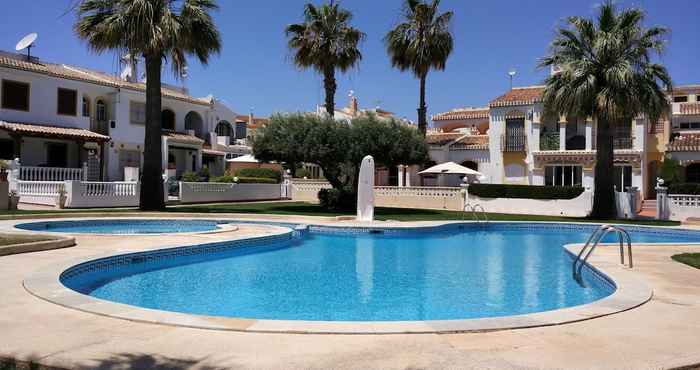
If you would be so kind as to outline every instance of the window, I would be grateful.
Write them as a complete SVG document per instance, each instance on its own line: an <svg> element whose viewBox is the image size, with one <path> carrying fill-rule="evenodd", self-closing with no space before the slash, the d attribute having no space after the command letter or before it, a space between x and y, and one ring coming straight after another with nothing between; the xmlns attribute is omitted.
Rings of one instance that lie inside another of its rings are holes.
<svg viewBox="0 0 700 370"><path fill-rule="evenodd" d="M622 165L620 166L614 166L614 178L615 190L619 192L626 192L628 187L632 186L632 165Z"/></svg>
<svg viewBox="0 0 700 370"><path fill-rule="evenodd" d="M85 117L89 117L90 115L90 106L89 99L85 97L83 97L82 100L82 116Z"/></svg>
<svg viewBox="0 0 700 370"><path fill-rule="evenodd" d="M6 80L2 80L2 108L23 111L29 111L29 98L30 86L28 83Z"/></svg>
<svg viewBox="0 0 700 370"><path fill-rule="evenodd" d="M700 129L700 122L676 122L672 125L674 129Z"/></svg>
<svg viewBox="0 0 700 370"><path fill-rule="evenodd" d="M57 114L62 115L77 116L77 91L68 89L58 88L57 99Z"/></svg>
<svg viewBox="0 0 700 370"><path fill-rule="evenodd" d="M14 141L10 139L0 139L0 160L12 160L14 156Z"/></svg>
<svg viewBox="0 0 700 370"><path fill-rule="evenodd" d="M135 167L139 168L141 160L141 153L136 150L119 150L119 164L120 168L129 167Z"/></svg>
<svg viewBox="0 0 700 370"><path fill-rule="evenodd" d="M47 143L47 152L46 150L47 166L50 167L67 167L67 145L64 143Z"/></svg>
<svg viewBox="0 0 700 370"><path fill-rule="evenodd" d="M578 165L558 165L554 166L545 166L545 186L582 186L582 166Z"/></svg>
<svg viewBox="0 0 700 370"><path fill-rule="evenodd" d="M673 102L679 103L683 103L688 102L688 96L674 96L673 98Z"/></svg>
<svg viewBox="0 0 700 370"><path fill-rule="evenodd" d="M166 109L162 111L161 115L161 119L162 129L169 130L175 130L175 114L172 110Z"/></svg>
<svg viewBox="0 0 700 370"><path fill-rule="evenodd" d="M224 137L232 137L233 135L231 125L228 121L220 121L217 125L215 129L216 132L218 136Z"/></svg>
<svg viewBox="0 0 700 370"><path fill-rule="evenodd" d="M140 102L130 101L130 122L133 124L145 124L146 120L146 104Z"/></svg>
<svg viewBox="0 0 700 370"><path fill-rule="evenodd" d="M106 107L105 103L101 100L98 100L96 104L96 120L100 122L106 122L107 120L107 114Z"/></svg>

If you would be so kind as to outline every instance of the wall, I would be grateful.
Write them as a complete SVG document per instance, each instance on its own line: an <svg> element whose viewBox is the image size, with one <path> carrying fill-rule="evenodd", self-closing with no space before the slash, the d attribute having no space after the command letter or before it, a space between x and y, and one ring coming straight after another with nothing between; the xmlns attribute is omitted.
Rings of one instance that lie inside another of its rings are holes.
<svg viewBox="0 0 700 370"><path fill-rule="evenodd" d="M140 191L140 184L135 182L95 182L65 181L66 198L66 208L97 208L120 207L136 207L139 205Z"/></svg>
<svg viewBox="0 0 700 370"><path fill-rule="evenodd" d="M558 199L554 200L525 199L505 198L483 198L469 194L469 204L479 204L484 208L485 212L492 213L520 214L556 216L577 217L584 217L588 215L592 208L592 192L588 191L584 191L579 197L569 200L562 200Z"/></svg>
<svg viewBox="0 0 700 370"><path fill-rule="evenodd" d="M690 218L700 218L700 196L694 195L668 195L665 199L667 203L668 217L670 220L683 222Z"/></svg>
<svg viewBox="0 0 700 370"><path fill-rule="evenodd" d="M180 182L180 203L186 204L191 203L223 202L240 201L273 200L281 199L281 184L239 184L217 183L192 183Z"/></svg>
<svg viewBox="0 0 700 370"><path fill-rule="evenodd" d="M305 202L318 203L318 192L322 189L327 189L332 187L327 181L319 180L314 180L292 179L292 199L295 201L301 201Z"/></svg>
<svg viewBox="0 0 700 370"><path fill-rule="evenodd" d="M463 203L463 199L460 188L428 187L374 187L375 206L380 207L413 208L447 210L460 210Z"/></svg>

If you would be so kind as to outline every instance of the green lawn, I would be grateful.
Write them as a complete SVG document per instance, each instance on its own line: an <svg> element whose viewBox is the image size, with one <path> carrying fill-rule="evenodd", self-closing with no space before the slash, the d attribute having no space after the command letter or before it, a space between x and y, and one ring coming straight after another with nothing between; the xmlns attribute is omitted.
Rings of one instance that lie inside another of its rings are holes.
<svg viewBox="0 0 700 370"><path fill-rule="evenodd" d="M179 213L233 213L317 216L332 217L342 215L351 215L355 212L329 212L322 209L317 205L303 202L265 202L263 203L235 203L215 205L199 205L168 207L166 212ZM462 220L462 212L452 211L415 209L387 208L379 207L375 209L375 217L380 220L413 221L454 220ZM549 221L615 223L628 223L670 226L679 225L679 222L648 220L597 220L581 218L523 215L495 214L488 214L489 220L506 221ZM67 213L66 211L15 211L11 213L0 213L0 218L9 219L14 215L29 214ZM123 212L126 210L92 210L67 211L76 214L88 212L93 213ZM465 219L471 219L471 214L467 214Z"/></svg>
<svg viewBox="0 0 700 370"><path fill-rule="evenodd" d="M678 262L700 269L700 253L683 253L685 254L680 254L672 256L672 259Z"/></svg>

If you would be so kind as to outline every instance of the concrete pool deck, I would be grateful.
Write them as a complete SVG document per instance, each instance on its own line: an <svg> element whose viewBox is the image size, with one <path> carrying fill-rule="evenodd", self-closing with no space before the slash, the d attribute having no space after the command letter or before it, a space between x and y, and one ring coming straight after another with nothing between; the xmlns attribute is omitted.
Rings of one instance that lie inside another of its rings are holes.
<svg viewBox="0 0 700 370"><path fill-rule="evenodd" d="M159 366L166 368L568 368L669 368L700 363L700 271L672 261L669 256L680 252L700 251L700 247L675 245L661 246L635 246L635 269L627 272L645 281L655 290L652 299L640 307L618 314L564 325L494 332L457 334L331 335L248 333L205 330L126 321L68 309L32 296L22 286L22 281L38 270L57 263L108 253L134 251L184 243L190 244L229 239L229 233L199 235L121 236L76 235L77 246L66 249L0 257L0 289L3 293L0 308L0 356L25 360L32 359L44 365L72 368L145 368ZM604 269L618 265L619 254L615 247L603 247L596 251L590 262ZM240 229L231 233L240 236L251 236L269 232L264 225L240 225ZM275 218L275 221L294 221L290 218Z"/></svg>

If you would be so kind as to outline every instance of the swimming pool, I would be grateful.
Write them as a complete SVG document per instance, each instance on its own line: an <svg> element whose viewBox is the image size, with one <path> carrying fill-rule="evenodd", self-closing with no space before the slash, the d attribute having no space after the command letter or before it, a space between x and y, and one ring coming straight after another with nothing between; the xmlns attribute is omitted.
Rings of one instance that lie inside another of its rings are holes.
<svg viewBox="0 0 700 370"><path fill-rule="evenodd" d="M26 223L16 225L15 227L24 230L82 234L156 234L201 232L214 231L220 229L220 225L227 223L228 221L191 219L97 219L93 220L83 220L49 221Z"/></svg>
<svg viewBox="0 0 700 370"><path fill-rule="evenodd" d="M65 271L60 281L69 288L96 298L147 308L202 315L277 320L344 321L393 321L448 320L508 316L546 311L590 303L612 294L616 288L610 280L590 269L585 269L583 286L571 277L571 256L561 246L568 243L584 242L595 226L589 225L551 224L491 223L487 225L449 225L424 229L350 229L323 227L312 227L300 237L269 239L263 242L233 241L117 256L81 264ZM635 227L628 227L634 242L700 242L700 232Z"/></svg>

